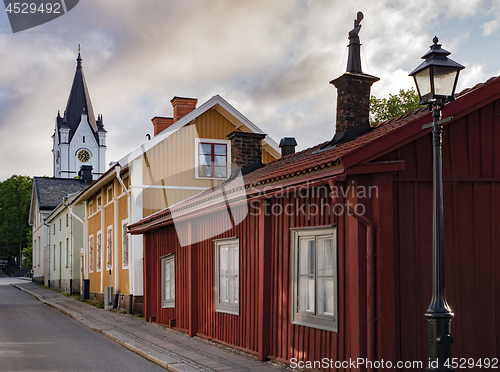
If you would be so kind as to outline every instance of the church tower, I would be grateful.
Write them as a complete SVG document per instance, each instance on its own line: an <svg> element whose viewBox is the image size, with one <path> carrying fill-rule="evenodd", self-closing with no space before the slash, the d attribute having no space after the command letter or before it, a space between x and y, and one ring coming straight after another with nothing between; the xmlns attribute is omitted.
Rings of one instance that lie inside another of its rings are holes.
<svg viewBox="0 0 500 372"><path fill-rule="evenodd" d="M76 178L82 166L92 167L93 179L96 179L106 171L106 131L103 124L102 115L99 115L96 121L82 67L82 61L79 47L76 70L68 101L62 117L59 111L56 120L53 138L53 175L57 178Z"/></svg>

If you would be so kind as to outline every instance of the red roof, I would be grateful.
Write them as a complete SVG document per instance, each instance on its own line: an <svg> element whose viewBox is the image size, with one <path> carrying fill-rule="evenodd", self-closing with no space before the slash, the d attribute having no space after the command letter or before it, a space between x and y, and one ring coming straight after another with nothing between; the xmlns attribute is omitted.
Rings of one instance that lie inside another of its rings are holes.
<svg viewBox="0 0 500 372"><path fill-rule="evenodd" d="M355 165L370 161L383 151L387 152L392 147L398 147L418 136L419 137L428 133L431 129L423 130L422 125L432 121L429 111L424 106L416 110L376 125L367 133L349 141L330 148L321 149L329 142L323 143L273 161L243 177L245 189L255 188L267 184L279 184L285 180L292 179L308 173L330 169L336 166L345 170ZM485 95L491 100L500 98L500 77L494 77L483 83L477 85L470 89L466 89L456 96L456 101L449 103L443 111L443 117L447 117L452 114L457 118L464 115L479 103L486 104ZM227 187L221 189L224 185L205 191L192 198L150 216L130 226L131 230L151 223L155 221L159 223L171 214L184 209L188 210L194 206L216 198L229 191ZM480 94L476 97L467 98L472 91ZM481 90L492 86L493 89L489 89L481 94ZM244 187L240 182L239 187Z"/></svg>

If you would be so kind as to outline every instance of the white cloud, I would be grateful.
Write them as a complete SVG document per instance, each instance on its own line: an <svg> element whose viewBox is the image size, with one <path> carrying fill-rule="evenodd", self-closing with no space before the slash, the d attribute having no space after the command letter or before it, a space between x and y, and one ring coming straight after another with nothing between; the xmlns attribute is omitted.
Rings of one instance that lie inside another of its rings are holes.
<svg viewBox="0 0 500 372"><path fill-rule="evenodd" d="M116 160L139 145L152 130L151 118L156 115L165 116L172 114L170 99L175 95L197 97L200 104L218 93L276 140L286 136L296 136L301 149L332 137L335 119L336 89L327 83L345 71L345 54L348 33L358 10L365 12L360 35L365 57L362 62L366 72L382 78L373 87L372 93L381 97L414 85L408 73L417 65L431 43L433 26L442 19L463 25L459 35L454 32L444 46L451 51L467 50L470 44L480 42L469 24L484 25L483 32L493 34L498 31L497 13L480 0L445 0L438 9L405 0L392 0L347 2L342 0L264 0L241 1L225 0L211 1L197 0L86 0L62 17L33 29L12 35L6 16L0 16L0 30L9 30L0 34L0 181L15 173L30 175L52 175L51 138L57 109L64 110L75 70L78 43L82 45L83 66L95 112L104 114L104 123L108 132L108 161ZM496 60L486 63L470 53L469 63L460 82L461 86L472 86L488 77L488 71L497 72Z"/></svg>

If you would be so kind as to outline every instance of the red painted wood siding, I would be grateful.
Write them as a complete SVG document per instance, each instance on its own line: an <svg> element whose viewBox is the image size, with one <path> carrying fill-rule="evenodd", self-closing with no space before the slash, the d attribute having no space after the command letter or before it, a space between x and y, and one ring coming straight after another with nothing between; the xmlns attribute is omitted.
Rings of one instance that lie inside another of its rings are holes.
<svg viewBox="0 0 500 372"><path fill-rule="evenodd" d="M455 339L452 349L452 356L460 358L491 358L500 356L500 297L498 293L500 286L500 147L500 102L496 101L444 127L443 153L446 283L447 300L455 314L452 324L452 335ZM398 360L427 360L427 322L423 315L429 305L431 296L432 228L432 157L431 136L427 135L383 157L383 159L406 160L406 170L396 177L394 183L394 243L396 247L397 325L398 335L396 346Z"/></svg>

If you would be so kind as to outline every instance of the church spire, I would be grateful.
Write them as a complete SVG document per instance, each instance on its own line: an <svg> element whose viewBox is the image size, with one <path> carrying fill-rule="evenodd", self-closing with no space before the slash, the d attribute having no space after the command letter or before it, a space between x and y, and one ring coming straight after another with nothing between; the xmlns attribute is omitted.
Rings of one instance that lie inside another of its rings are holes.
<svg viewBox="0 0 500 372"><path fill-rule="evenodd" d="M72 86L65 111L66 115L65 115L69 128L71 129L70 134L70 142L73 137L77 129L81 124L82 112L85 111L87 118L88 125L91 127L96 140L98 140L97 130L99 129L96 122L90 97L84 75L82 66L81 49L80 44L78 50L77 64Z"/></svg>

